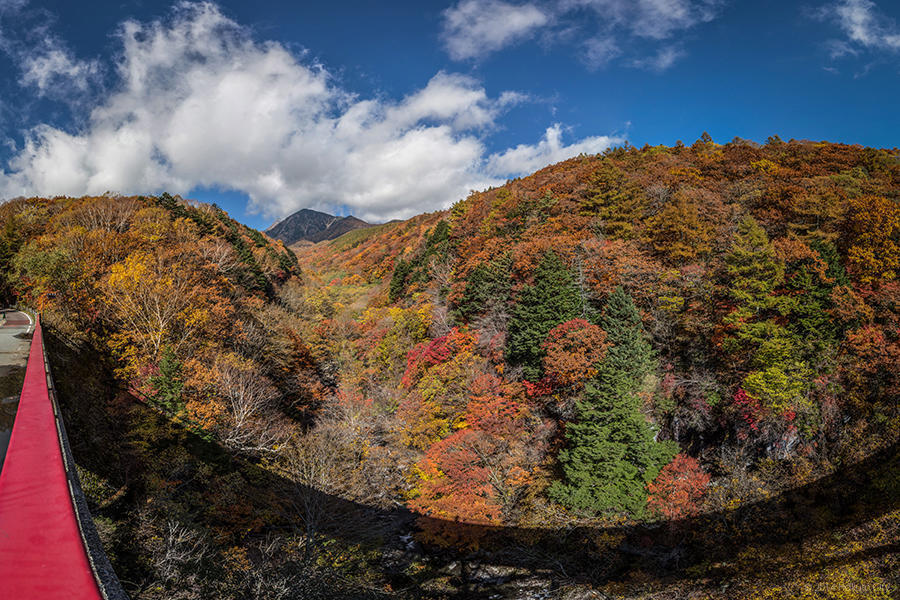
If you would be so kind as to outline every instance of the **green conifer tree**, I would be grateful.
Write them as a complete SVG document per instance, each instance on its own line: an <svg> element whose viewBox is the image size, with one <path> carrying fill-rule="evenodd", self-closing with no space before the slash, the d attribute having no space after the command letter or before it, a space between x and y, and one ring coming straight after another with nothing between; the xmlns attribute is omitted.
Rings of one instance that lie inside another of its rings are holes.
<svg viewBox="0 0 900 600"><path fill-rule="evenodd" d="M783 303L782 309L789 310L787 298L772 293L784 282L785 267L777 258L768 237L756 220L746 215L740 223L729 253L725 255L725 284L728 294L735 303L734 309L724 317L723 322L734 333L722 340L722 348L739 362L750 365L763 346L769 345L772 349L786 347L784 340L790 339L790 332L774 318L773 311L778 308L779 301Z"/></svg>
<svg viewBox="0 0 900 600"><path fill-rule="evenodd" d="M511 257L507 254L497 260L478 264L469 274L467 284L463 294L454 307L454 314L457 319L465 323L483 313L491 307L505 306L509 300L511 283L510 274L512 263Z"/></svg>
<svg viewBox="0 0 900 600"><path fill-rule="evenodd" d="M400 299L404 292L406 287L407 279L411 270L411 264L403 259L398 259L393 272L389 287L389 298L390 302L395 302Z"/></svg>
<svg viewBox="0 0 900 600"><path fill-rule="evenodd" d="M809 413L812 409L806 394L812 375L803 354L816 354L817 348L813 343L805 353L805 336L825 337L827 322L815 317L830 294L829 288L815 289L821 282L801 270L785 283L785 265L778 259L766 233L752 217L746 215L739 224L737 235L725 260L730 295L737 305L722 321L734 332L722 341L722 346L748 373L740 385L749 395L777 414L790 410ZM792 315L792 328L782 325L781 318ZM788 294L774 293L782 286L786 287Z"/></svg>
<svg viewBox="0 0 900 600"><path fill-rule="evenodd" d="M813 360L827 348L833 346L844 333L839 324L831 319L829 311L833 308L832 293L836 285L849 285L849 278L840 263L840 259L833 245L826 242L817 242L809 244L826 266L824 278L821 269L811 261L806 260L786 265L786 274L784 286L791 303L788 327L794 336L801 344L808 358Z"/></svg>
<svg viewBox="0 0 900 600"><path fill-rule="evenodd" d="M184 382L181 363L170 346L165 346L159 361L159 373L150 378L150 383L155 392L155 400L170 410L177 413L183 408L181 399Z"/></svg>
<svg viewBox="0 0 900 600"><path fill-rule="evenodd" d="M541 377L544 352L541 346L551 329L559 324L579 316L583 313L582 297L567 267L555 252L549 250L543 257L535 273L534 284L523 286L512 309L508 326L507 347L507 361L514 365L522 365L526 379L535 380Z"/></svg>
<svg viewBox="0 0 900 600"><path fill-rule="evenodd" d="M730 251L725 257L726 269L729 280L730 294L737 303L754 313L772 307L775 298L770 294L784 280L784 265L775 257L775 252L765 232L753 217L747 216L740 221L737 234Z"/></svg>
<svg viewBox="0 0 900 600"><path fill-rule="evenodd" d="M600 325L607 333L607 338L613 345L598 366L598 373L576 404L576 419L565 427L569 447L560 452L559 459L564 475L564 481L554 483L550 489L550 497L571 509L591 513L624 511L636 516L642 513L646 500L646 484L654 479L661 469L678 451L675 442L656 442L654 429L646 421L641 411L641 399L637 394L647 374L655 368L656 362L652 349L647 341L638 312L631 299L619 286L608 299Z"/></svg>

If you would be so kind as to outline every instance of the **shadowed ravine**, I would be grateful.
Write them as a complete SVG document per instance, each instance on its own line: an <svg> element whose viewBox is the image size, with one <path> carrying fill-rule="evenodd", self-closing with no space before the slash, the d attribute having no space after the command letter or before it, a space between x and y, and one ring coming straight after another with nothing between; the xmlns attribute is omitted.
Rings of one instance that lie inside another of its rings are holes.
<svg viewBox="0 0 900 600"><path fill-rule="evenodd" d="M434 568L453 567L459 574L459 597L477 597L481 593L475 585L485 567L513 567L515 572L502 575L506 585L517 577L539 576L552 581L580 582L599 585L628 578L630 590L636 585L628 576L638 571L655 577L645 585L656 587L702 577L710 586L734 576L725 564L750 549L764 552L785 545L796 545L827 532L852 528L876 519L900 507L895 480L900 469L900 456L896 442L854 464L846 464L828 476L761 501L749 502L732 509L675 521L614 527L528 528L463 524L417 515L403 508L383 509L351 501L297 483L232 454L176 424L136 400L120 393L116 398L96 393L81 394L77 403L70 400L76 392L64 374L78 357L48 330L47 341L73 451L81 466L128 490L126 496L140 493L129 487L130 475L144 468L149 457L160 455L175 445L186 447L188 454L227 470L239 471L246 488L234 491L252 505L252 512L275 516L258 534L268 531L313 531L353 543L394 549L408 560L427 560ZM892 543L836 558L823 557L804 564L812 571L830 564L898 553L900 544ZM455 540L454 549L417 545L411 548L401 536L423 530L440 533L442 538ZM185 481L171 492L187 496L191 491L191 463L173 467L172 478ZM132 428L149 426L160 433L150 447L134 445ZM775 562L757 576L777 581L783 574ZM396 590L409 584L399 567L392 581ZM96 516L114 508L92 508ZM129 574L118 573L124 581Z"/></svg>

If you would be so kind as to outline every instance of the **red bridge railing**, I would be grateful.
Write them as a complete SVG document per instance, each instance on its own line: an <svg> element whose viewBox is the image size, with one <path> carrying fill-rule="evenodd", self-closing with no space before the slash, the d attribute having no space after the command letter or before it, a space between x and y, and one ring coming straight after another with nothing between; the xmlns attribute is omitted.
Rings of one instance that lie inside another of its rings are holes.
<svg viewBox="0 0 900 600"><path fill-rule="evenodd" d="M21 599L113 600L124 597L99 543L80 488L56 402L45 354L40 320L35 325L23 387L7 453L0 476L0 598Z"/></svg>

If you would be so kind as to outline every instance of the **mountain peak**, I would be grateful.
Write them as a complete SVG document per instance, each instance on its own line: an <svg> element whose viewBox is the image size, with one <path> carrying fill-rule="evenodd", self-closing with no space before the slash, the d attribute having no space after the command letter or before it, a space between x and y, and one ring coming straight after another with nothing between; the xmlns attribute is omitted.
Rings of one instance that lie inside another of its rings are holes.
<svg viewBox="0 0 900 600"><path fill-rule="evenodd" d="M305 208L294 213L265 230L266 234L273 238L281 240L288 246L301 241L317 242L334 239L350 231L371 226L372 225L351 215L344 217L340 217L311 209Z"/></svg>

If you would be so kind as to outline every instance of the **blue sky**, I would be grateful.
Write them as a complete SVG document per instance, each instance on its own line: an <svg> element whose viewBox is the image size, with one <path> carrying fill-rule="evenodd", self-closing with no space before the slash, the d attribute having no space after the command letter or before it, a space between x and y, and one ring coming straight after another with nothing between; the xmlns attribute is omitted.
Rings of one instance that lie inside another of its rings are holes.
<svg viewBox="0 0 900 600"><path fill-rule="evenodd" d="M626 141L634 145L690 143L706 130L720 143L736 136L763 142L768 135L895 147L900 129L896 98L900 89L900 3L864 0L789 2L702 0L604 0L405 2L157 2L124 0L86 3L0 0L0 199L26 195L172 192L219 204L245 223L262 228L300 208L308 207L380 221L445 207L471 190L494 185L581 152L593 153Z"/></svg>

